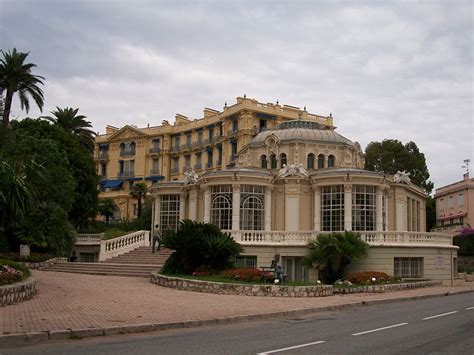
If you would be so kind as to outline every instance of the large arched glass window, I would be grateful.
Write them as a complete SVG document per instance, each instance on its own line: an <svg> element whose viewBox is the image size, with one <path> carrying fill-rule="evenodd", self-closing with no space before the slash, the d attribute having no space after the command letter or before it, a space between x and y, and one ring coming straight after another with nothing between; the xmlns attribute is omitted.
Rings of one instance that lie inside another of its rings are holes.
<svg viewBox="0 0 474 355"><path fill-rule="evenodd" d="M357 231L371 231L375 230L376 224L376 190L375 186L370 186L354 185L352 193L352 230Z"/></svg>
<svg viewBox="0 0 474 355"><path fill-rule="evenodd" d="M222 230L232 230L232 185L220 185L218 186L211 186L211 204L210 209L211 223L216 225Z"/></svg>
<svg viewBox="0 0 474 355"><path fill-rule="evenodd" d="M262 155L260 159L261 159L261 168L267 169L267 159L266 155Z"/></svg>
<svg viewBox="0 0 474 355"><path fill-rule="evenodd" d="M323 154L319 154L318 157L318 169L320 169L324 168L324 166L325 156Z"/></svg>
<svg viewBox="0 0 474 355"><path fill-rule="evenodd" d="M335 186L325 186L321 188L321 231L340 231L344 230L344 185L337 185Z"/></svg>
<svg viewBox="0 0 474 355"><path fill-rule="evenodd" d="M242 185L241 188L240 215L240 230L264 230L264 187L260 186Z"/></svg>
<svg viewBox="0 0 474 355"><path fill-rule="evenodd" d="M328 167L334 167L335 165L335 156L333 155L329 155L328 158Z"/></svg>
<svg viewBox="0 0 474 355"><path fill-rule="evenodd" d="M136 144L133 142L130 143L130 147L129 149L130 155L135 155L136 148Z"/></svg>
<svg viewBox="0 0 474 355"><path fill-rule="evenodd" d="M309 153L311 154L308 154L307 159L307 169L314 169L314 165L315 157L313 153Z"/></svg>
<svg viewBox="0 0 474 355"><path fill-rule="evenodd" d="M280 156L280 168L283 168L286 164L287 166L287 157L285 153L281 153Z"/></svg>
<svg viewBox="0 0 474 355"><path fill-rule="evenodd" d="M119 148L120 150L120 156L124 156L125 154L125 144L123 143L121 143Z"/></svg>
<svg viewBox="0 0 474 355"><path fill-rule="evenodd" d="M177 230L179 222L180 200L180 195L162 195L160 201L160 227L162 231L169 229L173 230Z"/></svg>
<svg viewBox="0 0 474 355"><path fill-rule="evenodd" d="M275 154L271 154L270 158L271 162L271 169L277 169L277 163L276 156Z"/></svg>

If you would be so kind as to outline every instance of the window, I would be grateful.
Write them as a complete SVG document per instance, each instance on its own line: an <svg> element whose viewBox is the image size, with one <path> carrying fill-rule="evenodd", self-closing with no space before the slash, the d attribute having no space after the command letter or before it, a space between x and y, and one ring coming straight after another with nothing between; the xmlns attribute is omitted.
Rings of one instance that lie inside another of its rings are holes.
<svg viewBox="0 0 474 355"><path fill-rule="evenodd" d="M267 121L263 119L262 119L260 120L259 121L259 131L261 132L267 129Z"/></svg>
<svg viewBox="0 0 474 355"><path fill-rule="evenodd" d="M463 194L462 192L458 194L458 204L459 208L461 206L463 206L464 199L463 198Z"/></svg>
<svg viewBox="0 0 474 355"><path fill-rule="evenodd" d="M261 168L266 169L267 169L267 159L266 155L262 155L260 159L261 161Z"/></svg>
<svg viewBox="0 0 474 355"><path fill-rule="evenodd" d="M311 154L308 154L307 159L307 169L314 169L314 165L315 157L313 153L309 153Z"/></svg>
<svg viewBox="0 0 474 355"><path fill-rule="evenodd" d="M454 196L449 196L448 204L448 208L454 208Z"/></svg>
<svg viewBox="0 0 474 355"><path fill-rule="evenodd" d="M121 157L126 156L131 156L135 155L136 151L136 144L133 142L129 143L121 143L119 147L120 151L120 155Z"/></svg>
<svg viewBox="0 0 474 355"><path fill-rule="evenodd" d="M321 211L322 227L321 225L323 231L340 231L344 230L344 196L343 185L339 185L335 186L328 186L322 187L321 196Z"/></svg>
<svg viewBox="0 0 474 355"><path fill-rule="evenodd" d="M231 142L231 161L235 160L236 159L237 149L237 142L233 141L235 142Z"/></svg>
<svg viewBox="0 0 474 355"><path fill-rule="evenodd" d="M213 166L213 150L211 149L207 151L207 167L210 168Z"/></svg>
<svg viewBox="0 0 474 355"><path fill-rule="evenodd" d="M242 268L257 268L257 256L237 256L235 259L235 265Z"/></svg>
<svg viewBox="0 0 474 355"><path fill-rule="evenodd" d="M161 195L160 204L160 228L165 231L169 229L176 231L179 224L180 197L179 195Z"/></svg>
<svg viewBox="0 0 474 355"><path fill-rule="evenodd" d="M242 185L241 188L240 211L240 230L264 230L264 187L260 186Z"/></svg>
<svg viewBox="0 0 474 355"><path fill-rule="evenodd" d="M328 160L328 167L334 167L335 165L335 159L334 155L329 155Z"/></svg>
<svg viewBox="0 0 474 355"><path fill-rule="evenodd" d="M217 147L218 151L218 158L217 165L219 165L219 167L222 163L222 147L220 146Z"/></svg>
<svg viewBox="0 0 474 355"><path fill-rule="evenodd" d="M271 154L270 158L271 162L271 169L276 169L277 167L277 163L276 156L275 154Z"/></svg>
<svg viewBox="0 0 474 355"><path fill-rule="evenodd" d="M138 208L137 204L133 204L133 216L136 217L137 217L138 213Z"/></svg>
<svg viewBox="0 0 474 355"><path fill-rule="evenodd" d="M107 163L103 162L101 164L101 177L104 178L107 176L106 168L106 164Z"/></svg>
<svg viewBox="0 0 474 355"><path fill-rule="evenodd" d="M201 130L199 131L198 132L198 142L200 145L203 141L203 131Z"/></svg>
<svg viewBox="0 0 474 355"><path fill-rule="evenodd" d="M283 168L286 164L287 166L287 158L285 153L281 153L280 156L280 168Z"/></svg>
<svg viewBox="0 0 474 355"><path fill-rule="evenodd" d="M324 168L324 166L325 156L323 154L319 154L318 157L318 169L320 169Z"/></svg>
<svg viewBox="0 0 474 355"><path fill-rule="evenodd" d="M173 158L172 161L171 173L178 173L179 171L179 157L175 158Z"/></svg>
<svg viewBox="0 0 474 355"><path fill-rule="evenodd" d="M398 257L394 257L394 276L402 278L418 278L422 277L423 271L423 258L414 258Z"/></svg>
<svg viewBox="0 0 474 355"><path fill-rule="evenodd" d="M445 209L444 199L440 199L439 202L439 210L442 211Z"/></svg>
<svg viewBox="0 0 474 355"><path fill-rule="evenodd" d="M134 176L134 160L131 160L127 161L119 161L119 175L122 176Z"/></svg>
<svg viewBox="0 0 474 355"><path fill-rule="evenodd" d="M232 133L237 133L238 131L238 120L233 120L232 123Z"/></svg>
<svg viewBox="0 0 474 355"><path fill-rule="evenodd" d="M196 170L202 169L202 154L200 153L196 153L195 157L196 157L195 171Z"/></svg>
<svg viewBox="0 0 474 355"><path fill-rule="evenodd" d="M370 186L354 185L352 193L352 230L357 231L371 231L375 230L376 202L376 194L374 186Z"/></svg>
<svg viewBox="0 0 474 355"><path fill-rule="evenodd" d="M214 141L214 130L213 128L209 128L209 143L211 143L211 145Z"/></svg>
<svg viewBox="0 0 474 355"><path fill-rule="evenodd" d="M158 175L159 173L159 159L158 159L154 158L156 159L152 159L152 164L151 175Z"/></svg>
<svg viewBox="0 0 474 355"><path fill-rule="evenodd" d="M220 185L218 186L211 186L211 205L210 207L211 223L216 225L222 230L232 230L232 185Z"/></svg>
<svg viewBox="0 0 474 355"><path fill-rule="evenodd" d="M179 149L180 145L180 137L178 136L176 136L174 140L175 145L174 143L176 149Z"/></svg>
<svg viewBox="0 0 474 355"><path fill-rule="evenodd" d="M185 160L185 168L186 170L190 169L191 164L190 161L190 155L186 155L184 156Z"/></svg>

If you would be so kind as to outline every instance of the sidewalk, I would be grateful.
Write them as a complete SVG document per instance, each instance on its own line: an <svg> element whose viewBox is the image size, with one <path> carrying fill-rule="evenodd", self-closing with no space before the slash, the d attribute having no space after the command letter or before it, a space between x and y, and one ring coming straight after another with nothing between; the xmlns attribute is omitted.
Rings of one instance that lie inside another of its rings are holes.
<svg viewBox="0 0 474 355"><path fill-rule="evenodd" d="M21 303L0 308L0 345L2 335L60 331L70 329L102 328L102 333L104 328L117 327L119 333L120 327L135 325L174 323L249 316L253 318L260 314L268 314L278 312L313 310L320 307L332 307L369 302L427 296L470 291L474 292L474 283L464 283L460 286L452 287L438 287L379 294L366 294L338 295L320 298L283 298L219 295L182 291L161 287L150 283L146 278L112 277L37 271L33 270L33 275L37 281L38 294L32 299ZM143 330L160 329L143 327ZM47 340L48 334L46 338L39 336L40 340ZM200 324L196 321L192 325ZM86 331L83 336L88 336Z"/></svg>

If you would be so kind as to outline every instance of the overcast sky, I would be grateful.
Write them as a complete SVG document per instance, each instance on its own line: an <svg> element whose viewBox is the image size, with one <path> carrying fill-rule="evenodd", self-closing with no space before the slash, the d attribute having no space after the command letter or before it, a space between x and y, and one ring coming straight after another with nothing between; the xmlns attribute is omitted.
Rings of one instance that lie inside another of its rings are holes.
<svg viewBox="0 0 474 355"><path fill-rule="evenodd" d="M201 118L204 106L222 110L224 103L233 104L236 97L245 94L262 102L276 102L307 108L310 113L327 115L332 112L338 132L365 147L370 141L394 138L403 142L414 141L425 155L436 188L461 179L463 160L470 157L474 167L473 1L353 1L121 1L50 1L0 0L0 48L4 50L16 49L30 52L28 60L38 65L34 72L45 77L45 106L42 113L48 113L56 107L77 107L92 123L95 130L104 133L106 125L159 125L164 118L173 122L176 112L192 118ZM12 118L26 117L15 98ZM34 107L28 115L35 118L41 113Z"/></svg>

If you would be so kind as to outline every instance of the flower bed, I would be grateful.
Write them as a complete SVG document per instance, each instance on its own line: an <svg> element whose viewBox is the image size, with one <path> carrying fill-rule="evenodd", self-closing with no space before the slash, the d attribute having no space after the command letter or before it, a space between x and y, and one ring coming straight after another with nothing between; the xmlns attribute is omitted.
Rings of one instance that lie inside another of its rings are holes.
<svg viewBox="0 0 474 355"><path fill-rule="evenodd" d="M33 277L29 277L24 281L8 285L0 286L0 307L1 307L13 304L29 299L35 295L36 291L36 281Z"/></svg>
<svg viewBox="0 0 474 355"><path fill-rule="evenodd" d="M296 286L277 285L230 283L226 283L205 281L166 276L152 271L150 281L161 286L190 291L218 294L254 296L279 297L323 297L333 295L334 286L330 285Z"/></svg>

